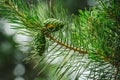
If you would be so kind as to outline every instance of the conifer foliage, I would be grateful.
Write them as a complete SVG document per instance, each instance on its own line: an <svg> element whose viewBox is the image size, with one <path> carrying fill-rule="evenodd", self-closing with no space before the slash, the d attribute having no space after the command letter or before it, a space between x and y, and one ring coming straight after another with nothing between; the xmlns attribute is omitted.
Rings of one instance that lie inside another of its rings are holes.
<svg viewBox="0 0 120 80"><path fill-rule="evenodd" d="M54 63L57 65L52 66L51 69L54 69L52 80L62 80L66 79L66 76L69 76L69 79L72 75L72 80L85 80L120 80L120 26L120 1L118 0L108 0L110 1L102 0L97 0L98 4L93 7L89 10L79 10L79 15L68 15L67 11L63 9L60 5L60 3L56 3L51 11L48 9L47 4L43 5L44 4L40 1L39 0L37 5L30 4L32 5L28 4L23 0L4 0L0 1L0 14L4 15L6 20L7 18L9 23L17 24L17 26L13 26L14 29L18 29L19 31L23 31L24 34L28 34L33 38L31 47L33 47L33 53L38 53L37 57L40 55L39 59L36 60L38 61L36 65L36 66L43 62L46 63L46 67L45 65L42 70L37 74L39 74L48 67L50 67L50 64L54 64ZM55 63L57 58L59 62ZM31 58L35 58L32 56L31 54Z"/></svg>

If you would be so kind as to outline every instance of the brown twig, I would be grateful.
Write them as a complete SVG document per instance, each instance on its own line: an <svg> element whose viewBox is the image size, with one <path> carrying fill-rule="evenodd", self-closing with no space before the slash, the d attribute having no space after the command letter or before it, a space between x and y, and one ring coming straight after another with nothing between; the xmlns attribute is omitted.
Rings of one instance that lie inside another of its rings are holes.
<svg viewBox="0 0 120 80"><path fill-rule="evenodd" d="M47 37L56 42L56 43L69 49L72 50L76 51L82 54L87 54L87 51L79 48L73 47L69 45L58 40L49 34L45 34L46 36Z"/></svg>

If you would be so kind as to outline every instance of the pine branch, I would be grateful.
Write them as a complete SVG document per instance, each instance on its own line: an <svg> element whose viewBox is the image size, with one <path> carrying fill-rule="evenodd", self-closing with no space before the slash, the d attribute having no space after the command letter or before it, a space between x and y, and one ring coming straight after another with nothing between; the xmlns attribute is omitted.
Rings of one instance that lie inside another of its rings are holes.
<svg viewBox="0 0 120 80"><path fill-rule="evenodd" d="M9 20L12 24L13 23L20 24L20 26L25 26L21 28L24 28L30 30L36 30L34 31L38 30L41 30L42 26L41 25L39 21L38 23L38 19L40 21L36 15L35 14L31 14L33 13L36 12L31 9L33 8L30 8L27 4L27 3L21 1L23 0L19 1L17 2L19 3L15 3L14 1L8 0L10 1L1 2L1 6L3 6L0 8L4 8L0 10L4 12L0 12L2 13L6 13L6 15L5 15ZM29 10L31 10L34 12L29 13ZM22 6L23 3L23 7L19 7ZM5 5L2 5L3 4ZM19 29L19 26L18 27Z"/></svg>
<svg viewBox="0 0 120 80"><path fill-rule="evenodd" d="M63 46L71 50L76 51L80 53L86 54L87 52L87 51L77 48L73 46L73 47L69 45L68 45L65 43L58 40L54 37L49 34L45 34L46 36L54 41L62 46ZM55 15L54 9L53 9L55 2L54 4L54 0L47 0L47 2L48 8L51 13Z"/></svg>
<svg viewBox="0 0 120 80"><path fill-rule="evenodd" d="M42 70L42 71L49 67L50 65L56 58L63 57L58 63L59 64L55 66L55 75L58 75L57 80L62 78L66 75L70 75L75 72L77 74L75 78L81 77L85 71L89 70L90 73L87 76L88 79L93 78L91 79L98 80L96 79L102 80L106 80L119 79L120 72L119 74L120 61L119 57L120 57L119 53L120 47L120 37L119 22L120 8L118 7L118 3L114 2L118 0L112 0L110 1L110 5L106 5L104 1L101 1L101 4L92 8L91 7L91 11L80 11L80 16L70 15L70 17L62 7L62 10L58 4L52 5L53 2L50 2L50 0L47 0L48 6L50 10L46 9L46 6L43 7L40 3L38 6L30 7L22 0L18 1L19 0L5 0L5 2L1 1L0 4L0 14L6 14L6 18L12 23L19 24L19 25L14 27L17 29L25 29L29 31L32 36L30 37L34 37L36 34L40 34L34 39L36 40L33 40L35 48L40 48L38 49L37 49L41 56L40 61L38 61L38 64L42 63L46 63L46 65ZM48 48L47 50L45 46L49 47L49 50ZM79 48L79 47L83 46L83 49ZM116 71L116 74L112 73ZM60 8L55 7L56 5ZM79 54L74 54L78 52ZM54 7L54 11L52 11ZM44 48L44 50L41 49ZM68 72L69 74L66 73Z"/></svg>
<svg viewBox="0 0 120 80"><path fill-rule="evenodd" d="M37 23L30 20L26 20L27 16L27 14L26 16L23 12L19 11L18 7L11 3L7 2L4 3L11 9L16 11L14 12L18 14L16 15L21 18L19 20L23 22L24 23L23 26L25 24L27 26L26 29L28 26L33 26L33 25L38 27L40 25L38 24ZM47 34L47 37L51 39L57 43L63 46L66 46L64 47L71 49L69 50L78 51L80 53L86 53L88 52L81 49L73 47L64 43L59 41L55 38L50 35L48 36ZM43 31L43 30L44 29L40 30ZM32 27L30 28L33 29ZM50 5L50 2L49 3ZM37 31L37 28L36 29Z"/></svg>
<svg viewBox="0 0 120 80"><path fill-rule="evenodd" d="M81 54L87 54L87 51L83 50L79 48L73 47L69 45L58 40L54 37L49 34L46 34L47 37L54 41L58 44L67 48L71 50L79 52Z"/></svg>

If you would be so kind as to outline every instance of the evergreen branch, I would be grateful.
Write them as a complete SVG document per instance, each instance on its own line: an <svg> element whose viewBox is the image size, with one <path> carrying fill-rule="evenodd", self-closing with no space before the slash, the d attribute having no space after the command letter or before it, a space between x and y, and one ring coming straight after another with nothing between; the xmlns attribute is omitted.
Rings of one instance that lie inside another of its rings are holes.
<svg viewBox="0 0 120 80"><path fill-rule="evenodd" d="M87 54L87 51L83 50L84 49L77 48L66 44L56 39L56 38L49 34L46 34L46 36L54 41L59 44L71 50L76 51L80 53ZM50 11L51 12L54 14L54 9L53 11L54 4L54 0L47 0L48 8Z"/></svg>
<svg viewBox="0 0 120 80"><path fill-rule="evenodd" d="M28 28L28 26L34 26L33 25L38 27L39 26L41 25L37 24L38 23L30 20L28 20L27 16L28 18L28 15L19 10L18 5L17 7L14 3L7 1L5 1L4 4L9 8L15 12L13 13L17 15L15 16L19 18L16 18L20 21L22 21L23 25L26 25L27 27L25 27L29 30L30 27ZM62 42L58 40L50 35L47 35L47 37L48 37L54 41L55 41L59 44L65 47L70 49L71 50L77 51L77 52L86 54L87 52L87 51L74 47L73 47ZM53 1L50 7L50 0L48 2L48 7L49 7L53 9L53 4L52 6L53 3ZM32 27L30 28L33 29ZM36 29L37 31L37 28Z"/></svg>
<svg viewBox="0 0 120 80"><path fill-rule="evenodd" d="M67 72L71 71L70 74L74 73L74 71L77 75L75 76L81 77L85 71L85 70L89 69L90 73L88 74L88 78L103 80L107 80L118 79L120 74L119 71L120 64L119 53L120 48L119 44L120 37L119 35L120 31L118 28L119 25L117 21L119 21L119 14L120 16L118 4L115 6L117 4L113 3L109 5L114 7L110 9L109 8L103 1L102 6L91 9L93 11L88 11L80 12L80 16L76 16L76 18L72 18L68 16L64 10L60 10L59 6L58 10L54 10L56 14L54 16L51 10L53 7L52 2L49 1L51 0L47 0L48 2L48 7L50 10L47 15L47 10L45 13L45 10L40 7L39 8L40 10L33 8L29 8L25 3L22 7L23 1L24 0L18 0L20 1L14 0L4 0L7 1L2 4L0 2L0 13L5 14L3 13L7 14L7 19L13 23L15 23L19 24L19 29L26 29L32 33L34 34L38 33L41 35L36 36L36 39L32 42L36 41L33 46L39 47L38 51L44 50L42 52L42 54L45 50L46 42L48 42L48 43L53 41L50 46L53 48L49 48L48 53L50 53L45 55L47 56L41 56L45 58L39 60L38 64L42 63L45 59L46 66L44 67L43 68L41 72L45 69L57 58L62 57L60 56L61 54L63 58L59 64L56 68L56 75L59 74L58 78L56 79L62 79L66 73ZM62 24L61 25L61 21L68 21L66 22L67 24L66 25ZM79 48L76 47L82 46L87 49L86 50ZM61 27L62 29L64 25L65 27L64 32L62 32ZM61 53L58 53L62 47L64 47ZM51 41L49 40L45 42L46 38L45 37L52 40ZM89 62L88 57L89 56L90 61L91 60L89 65L86 63ZM45 26L44 22L46 19L47 21L46 25ZM112 14L107 13L110 11L113 11ZM51 22L49 22L51 19L50 20L51 16L53 18ZM81 54L75 54L73 53L78 52ZM87 58L83 58L83 56L87 56ZM62 73L61 71L65 68L66 68ZM58 49L59 45L62 45ZM21 25L25 27L20 27ZM83 55L85 54L90 54L88 55ZM111 1L115 1L117 0L113 0ZM55 53L51 53L54 52L55 50ZM74 68L71 70L69 69ZM77 71L80 73L75 72ZM69 49L68 51L66 50ZM64 52L66 51L67 53ZM91 65L93 66L88 66ZM115 72L117 73L112 73Z"/></svg>
<svg viewBox="0 0 120 80"><path fill-rule="evenodd" d="M62 46L63 46L71 50L76 51L82 54L87 54L87 51L79 48L73 47L69 45L58 40L54 37L49 34L45 34L47 37L54 41Z"/></svg>
<svg viewBox="0 0 120 80"><path fill-rule="evenodd" d="M3 12L4 12L8 14L4 16L8 16L6 17L11 21L9 22L20 24L20 25L25 27L21 27L29 30L33 30L31 31L36 30L34 31L38 30L42 30L40 29L42 28L40 22L38 22L38 19L36 15L38 14L33 14L35 15L31 14L35 12L33 11L32 8L29 7L25 1L23 4L22 0L18 1L16 5L15 2L10 0L8 1L4 0L6 1L0 3L4 5L2 5L1 9L2 7L5 8ZM18 7L21 6L22 5L22 3L24 8ZM30 10L31 10L34 12L29 13ZM17 5L20 4L19 6ZM9 13L6 12L8 11Z"/></svg>

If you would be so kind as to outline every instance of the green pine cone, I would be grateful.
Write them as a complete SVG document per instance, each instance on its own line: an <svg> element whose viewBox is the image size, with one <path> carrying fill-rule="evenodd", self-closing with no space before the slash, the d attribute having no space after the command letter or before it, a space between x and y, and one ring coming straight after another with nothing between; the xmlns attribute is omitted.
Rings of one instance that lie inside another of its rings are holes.
<svg viewBox="0 0 120 80"><path fill-rule="evenodd" d="M45 27L45 31L50 32L54 32L60 30L62 27L63 29L64 23L61 21L56 19L50 18L44 21L44 22L46 29Z"/></svg>
<svg viewBox="0 0 120 80"><path fill-rule="evenodd" d="M33 40L33 45L35 49L36 53L37 52L41 57L45 51L46 41L44 34L40 33L37 33Z"/></svg>

